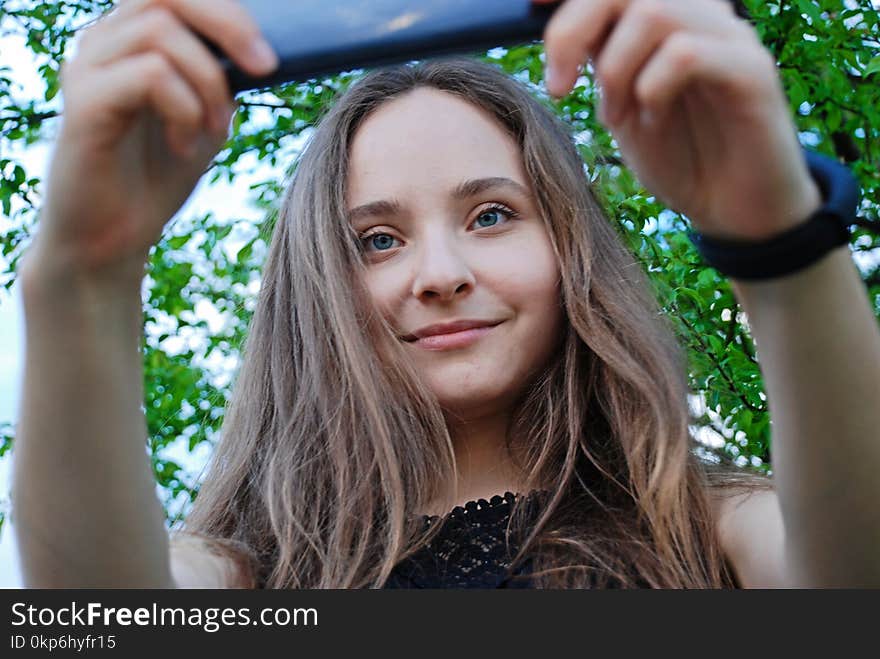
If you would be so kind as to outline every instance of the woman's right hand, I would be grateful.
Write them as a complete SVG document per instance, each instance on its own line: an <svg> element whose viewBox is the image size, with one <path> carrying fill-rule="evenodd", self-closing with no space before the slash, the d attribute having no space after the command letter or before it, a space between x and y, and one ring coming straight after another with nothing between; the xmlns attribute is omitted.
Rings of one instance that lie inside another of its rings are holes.
<svg viewBox="0 0 880 659"><path fill-rule="evenodd" d="M139 285L150 247L159 240L164 226L189 196L203 172L226 139L233 108L232 98L220 62L194 33L203 35L250 75L265 75L277 67L277 57L262 38L252 16L235 0L120 0L119 6L83 33L76 56L64 65L61 73L64 113L49 171L39 233L34 241L31 268L64 279L116 281L125 286Z"/></svg>

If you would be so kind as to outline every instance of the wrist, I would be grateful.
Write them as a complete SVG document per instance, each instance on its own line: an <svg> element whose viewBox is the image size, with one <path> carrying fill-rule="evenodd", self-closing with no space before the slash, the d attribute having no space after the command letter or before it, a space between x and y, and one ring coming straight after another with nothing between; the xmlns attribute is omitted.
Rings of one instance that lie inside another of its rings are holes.
<svg viewBox="0 0 880 659"><path fill-rule="evenodd" d="M792 184L785 200L780 199L777 203L763 205L761 215L752 213L746 222L743 216L714 224L730 228L720 231L716 229L704 230L694 225L694 230L710 241L715 241L747 244L773 240L802 225L822 207L823 197L821 189L814 179L805 168L805 175L796 184Z"/></svg>
<svg viewBox="0 0 880 659"><path fill-rule="evenodd" d="M808 266L836 247L849 243L850 234L848 226L854 222L858 206L859 192L858 183L849 170L835 160L804 149L809 171L820 193L820 202L817 206L814 198L806 198L802 207L814 210L792 227L763 240L736 239L711 237L697 232L690 232L689 237L707 264L732 279L751 280L765 280L793 273Z"/></svg>
<svg viewBox="0 0 880 659"><path fill-rule="evenodd" d="M145 267L132 264L100 272L90 272L78 266L75 259L63 250L48 245L38 236L33 241L21 259L18 269L18 277L24 300L44 299L57 301L90 298L108 301L129 301L134 297L140 302L140 289Z"/></svg>
<svg viewBox="0 0 880 659"><path fill-rule="evenodd" d="M119 338L134 346L140 345L143 326L143 310L139 284L86 275L66 268L55 259L46 258L40 249L32 249L22 258L18 278L21 290L26 331L28 342L36 348L52 344L60 332L74 338L82 345L110 345Z"/></svg>

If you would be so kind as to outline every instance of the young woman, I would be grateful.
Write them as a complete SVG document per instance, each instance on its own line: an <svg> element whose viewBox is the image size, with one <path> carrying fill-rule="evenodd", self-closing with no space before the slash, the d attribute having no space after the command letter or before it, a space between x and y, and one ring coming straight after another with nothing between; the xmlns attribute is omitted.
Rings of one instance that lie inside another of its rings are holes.
<svg viewBox="0 0 880 659"><path fill-rule="evenodd" d="M733 281L757 342L774 422L774 482L712 474L691 452L684 357L637 264L596 204L567 129L520 84L487 64L456 58L381 69L368 74L333 104L305 149L279 215L223 434L184 532L168 539L143 446L139 287L148 251L225 138L231 100L218 64L192 33L202 32L253 75L268 73L276 64L246 13L231 0L130 0L90 30L64 72L65 116L52 164L40 232L21 269L28 333L25 390L15 468L16 524L28 586L380 587L385 586L682 587L880 585L880 520L876 512L880 450L872 435L880 420L880 336L862 283L846 249L837 249L801 271L766 281ZM799 224L820 206L823 198L804 161L773 60L747 25L719 0L566 0L545 30L549 91L559 97L571 88L583 63L591 57L604 93L602 114L628 163L649 188L707 235L761 242Z"/></svg>

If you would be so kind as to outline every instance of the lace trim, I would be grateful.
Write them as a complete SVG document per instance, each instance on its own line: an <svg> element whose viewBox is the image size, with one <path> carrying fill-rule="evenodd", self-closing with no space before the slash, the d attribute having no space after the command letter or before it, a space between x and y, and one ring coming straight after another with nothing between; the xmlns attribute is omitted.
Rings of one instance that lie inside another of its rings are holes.
<svg viewBox="0 0 880 659"><path fill-rule="evenodd" d="M385 586L392 588L482 588L503 587L508 578L510 562L519 547L520 538L511 537L509 553L505 541L505 530L515 502L525 500L529 510L527 514L533 517L544 490L534 490L524 495L508 491L503 495L495 495L488 500L480 498L455 507L445 515L420 515L423 525L442 524L437 536L422 549L398 564Z"/></svg>
<svg viewBox="0 0 880 659"><path fill-rule="evenodd" d="M449 512L444 515L422 515L421 519L428 524L433 524L439 520L450 519L462 520L466 519L473 520L487 515L487 511L501 511L505 516L510 514L510 510L515 501L523 499L534 499L543 491L533 490L526 495L518 494L508 491L501 495L494 495L488 500L480 498L467 502L463 505L456 506Z"/></svg>

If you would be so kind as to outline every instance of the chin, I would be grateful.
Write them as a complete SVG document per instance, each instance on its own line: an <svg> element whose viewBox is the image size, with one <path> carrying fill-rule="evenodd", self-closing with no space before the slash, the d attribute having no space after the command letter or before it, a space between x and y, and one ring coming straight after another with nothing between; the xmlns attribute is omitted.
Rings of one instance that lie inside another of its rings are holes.
<svg viewBox="0 0 880 659"><path fill-rule="evenodd" d="M511 397L509 392L503 388L499 388L497 382L486 382L467 387L448 385L439 388L433 385L431 387L437 397L442 408L460 415L486 414L490 410L497 407L502 407Z"/></svg>

